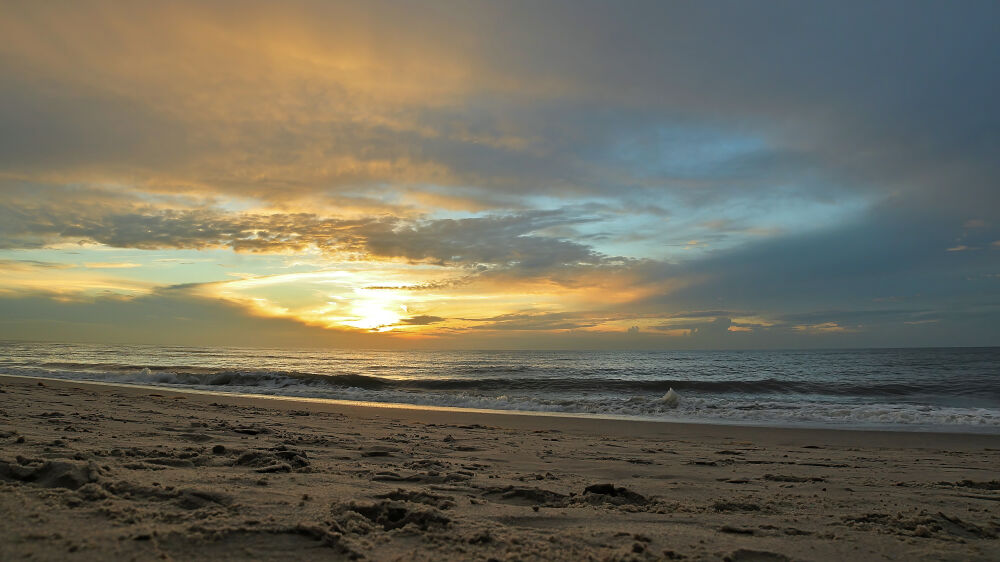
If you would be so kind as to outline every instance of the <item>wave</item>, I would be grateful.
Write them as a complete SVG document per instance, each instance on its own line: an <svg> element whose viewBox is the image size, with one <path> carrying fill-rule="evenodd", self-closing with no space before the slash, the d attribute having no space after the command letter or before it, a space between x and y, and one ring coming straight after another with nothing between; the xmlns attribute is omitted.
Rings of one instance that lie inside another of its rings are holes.
<svg viewBox="0 0 1000 562"><path fill-rule="evenodd" d="M610 397L606 395L573 398L549 393L478 393L463 391L446 393L399 388L364 388L359 385L326 385L323 378L295 378L273 373L218 373L211 376L171 373L146 369L128 375L55 371L45 372L18 370L9 374L26 374L58 378L193 388L218 392L343 400L365 402L410 404L419 406L448 407L571 414L611 415L680 422L885 428L910 430L930 429L1000 433L1000 409L950 407L883 402L865 403L821 402L806 400L778 400L739 398L708 394L692 395L675 389L662 395ZM343 375L341 381L364 382L378 377Z"/></svg>
<svg viewBox="0 0 1000 562"><path fill-rule="evenodd" d="M904 429L939 426L952 431L1000 431L1000 348L980 349L808 352L601 353L581 352L345 352L57 344L0 344L0 373L156 386L214 392L506 410L630 416L676 421L834 426L876 426Z"/></svg>
<svg viewBox="0 0 1000 562"><path fill-rule="evenodd" d="M744 380L698 380L677 378L642 380L603 376L575 377L558 377L550 372L533 377L474 377L464 369L465 377L443 378L395 378L355 373L326 374L288 370L254 370L183 365L138 366L133 364L101 363L47 362L40 365L46 369L68 369L108 375L109 381L121 376L121 382L151 382L182 385L284 387L294 385L307 385L374 390L476 391L483 392L555 392L632 394L641 393L662 394L671 390L712 394L776 395L789 394L865 397L892 397L901 398L914 395L975 395L980 398L1000 400L1000 386L969 381L964 388L953 381L887 382L864 384L849 382L786 380L771 378ZM489 369L474 369L479 374L486 372L491 374L519 372L508 367L493 367Z"/></svg>

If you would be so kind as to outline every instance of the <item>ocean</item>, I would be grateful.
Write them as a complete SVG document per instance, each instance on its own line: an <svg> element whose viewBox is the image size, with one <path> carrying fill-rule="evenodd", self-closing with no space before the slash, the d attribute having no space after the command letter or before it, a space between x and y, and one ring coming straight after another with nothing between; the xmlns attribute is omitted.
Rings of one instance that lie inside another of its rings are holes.
<svg viewBox="0 0 1000 562"><path fill-rule="evenodd" d="M365 351L216 348L6 342L0 343L0 374L144 385L227 393L498 410L621 417L665 421L752 425L1000 433L1000 348L745 351Z"/></svg>

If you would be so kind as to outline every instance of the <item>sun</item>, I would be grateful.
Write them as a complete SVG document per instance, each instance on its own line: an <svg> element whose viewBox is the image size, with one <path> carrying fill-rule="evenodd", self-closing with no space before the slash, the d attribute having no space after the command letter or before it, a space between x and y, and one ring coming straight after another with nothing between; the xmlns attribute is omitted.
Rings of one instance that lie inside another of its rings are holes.
<svg viewBox="0 0 1000 562"><path fill-rule="evenodd" d="M376 330L382 332L392 330L402 319L401 313L405 313L405 307L386 299L365 299L354 303L350 311L355 318L342 323L346 325L365 330Z"/></svg>

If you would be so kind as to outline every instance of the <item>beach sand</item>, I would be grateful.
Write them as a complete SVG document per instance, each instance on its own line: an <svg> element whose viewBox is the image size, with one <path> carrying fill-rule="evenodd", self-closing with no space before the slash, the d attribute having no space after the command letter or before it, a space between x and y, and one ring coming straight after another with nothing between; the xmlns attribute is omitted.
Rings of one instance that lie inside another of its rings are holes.
<svg viewBox="0 0 1000 562"><path fill-rule="evenodd" d="M76 560L225 559L524 560L1000 560L1000 436L757 428L377 407L174 392L167 390L0 376L0 559Z"/></svg>

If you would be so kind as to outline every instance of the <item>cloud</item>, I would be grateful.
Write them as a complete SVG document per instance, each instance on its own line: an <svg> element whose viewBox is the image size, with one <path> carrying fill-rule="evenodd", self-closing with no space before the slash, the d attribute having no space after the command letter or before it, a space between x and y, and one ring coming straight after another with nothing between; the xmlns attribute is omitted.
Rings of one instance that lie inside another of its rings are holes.
<svg viewBox="0 0 1000 562"><path fill-rule="evenodd" d="M718 317L711 320L702 320L691 322L671 322L652 326L652 329L662 332L679 333L684 333L689 336L708 337L716 337L727 332L733 324L732 319L728 317Z"/></svg>
<svg viewBox="0 0 1000 562"><path fill-rule="evenodd" d="M550 312L520 312L507 314L481 319L476 319L477 324L472 327L478 330L548 331L553 330L573 330L597 326L601 322L592 316L584 313Z"/></svg>
<svg viewBox="0 0 1000 562"><path fill-rule="evenodd" d="M128 262L86 262L82 265L89 269L127 269L141 267L143 266L141 264Z"/></svg>
<svg viewBox="0 0 1000 562"><path fill-rule="evenodd" d="M951 341L996 341L997 332L974 316L996 300L994 253L1000 226L1000 114L990 95L1000 89L1000 74L981 71L995 66L999 9L995 3L965 3L961 8L910 2L774 5L633 3L626 11L610 5L556 2L527 6L493 3L335 3L303 1L280 6L268 3L91 4L54 9L39 3L10 4L0 26L0 263L8 291L33 291L57 281L71 292L149 292L154 282L124 282L153 268L58 270L53 254L76 244L165 253L224 249L240 254L238 271L255 280L274 273L254 268L293 255L295 271L414 266L394 279L366 276L364 288L385 298L440 299L441 307L406 313L442 331L464 317L480 332L614 331L651 345L670 330L686 330L722 342L751 336L763 346L797 342L794 326L864 326L872 341L899 341L888 331L901 323ZM501 309L469 315L475 295L506 293ZM883 314L867 306L888 295L908 295L909 302ZM419 267L449 269L431 280L413 272ZM274 306L306 309L266 294ZM148 263L132 254L117 266ZM110 265L98 256L74 262ZM937 313L941 322L915 324Z"/></svg>
<svg viewBox="0 0 1000 562"><path fill-rule="evenodd" d="M0 270L5 270L9 272L18 271L51 270L49 269L66 269L74 267L69 264L50 262L35 260L11 259L0 259Z"/></svg>
<svg viewBox="0 0 1000 562"><path fill-rule="evenodd" d="M901 323L919 318L924 318L928 315L935 314L934 310L926 309L914 309L899 308L895 309L830 310L824 310L782 315L776 320L789 325L818 325L831 324L850 325L896 323Z"/></svg>
<svg viewBox="0 0 1000 562"><path fill-rule="evenodd" d="M61 300L42 293L12 297L0 293L0 338L41 341L73 341L139 343L156 343L171 341L179 345L283 346L298 347L341 345L371 348L384 346L388 344L359 331L320 329L287 319L258 317L250 314L242 307L223 301L201 297L186 290L177 288L156 291L132 298L101 296L85 299Z"/></svg>
<svg viewBox="0 0 1000 562"><path fill-rule="evenodd" d="M709 323L692 328L692 336L715 335L722 334L729 331L733 321L729 318L717 318Z"/></svg>
<svg viewBox="0 0 1000 562"><path fill-rule="evenodd" d="M519 7L483 3L431 5L425 11L401 5L300 3L288 8L248 2L234 18L231 9L200 3L56 10L23 4L6 12L0 58L6 81L0 92L2 167L23 176L60 175L70 181L126 182L148 192L224 192L276 201L375 191L433 194L425 185L461 190L462 208L522 204L516 197L538 195L626 198L667 208L679 199L706 202L735 196L833 198L851 190L937 192L958 184L962 194L943 203L970 208L974 200L994 201L996 112L984 111L999 79L976 69L989 67L996 7L986 3L953 10L928 4L808 6L757 7L730 5L724 15L705 6L638 3L626 12L605 6L561 3L532 7L530 25ZM455 208L447 191L441 204L424 197L423 204ZM865 18L846 16L864 8ZM59 35L60 47L44 38Z"/></svg>
<svg viewBox="0 0 1000 562"><path fill-rule="evenodd" d="M516 215L492 216L456 220L448 219L421 222L413 225L393 224L374 224L363 233L365 250L375 256L400 257L412 260L426 260L442 263L497 264L514 264L523 269L537 269L554 265L579 263L594 264L603 261L603 257L584 245L576 242L532 234L538 231L555 225L580 223L588 219L568 215L560 212L535 211Z"/></svg>
<svg viewBox="0 0 1000 562"><path fill-rule="evenodd" d="M115 278L102 271L93 271L88 268L80 268L73 264L24 259L0 259L0 295L11 297L42 294L65 301L101 295L109 296L136 295L146 294L155 287L154 283L141 280Z"/></svg>
<svg viewBox="0 0 1000 562"><path fill-rule="evenodd" d="M820 324L804 325L798 325L793 327L794 330L811 334L820 334L843 333L856 330L854 329L845 327L833 322L825 322Z"/></svg>
<svg viewBox="0 0 1000 562"><path fill-rule="evenodd" d="M699 318L717 318L721 317L728 318L739 316L745 316L748 314L733 311L721 310L696 310L694 311L685 311L673 312L663 316L667 318L692 319Z"/></svg>
<svg viewBox="0 0 1000 562"><path fill-rule="evenodd" d="M122 212L85 201L77 208L73 196L57 190L56 194L71 196L51 204L35 200L33 207L23 205L18 201L0 202L0 218L10 218L0 229L0 247L10 248L43 246L48 243L85 241L118 248L155 249L194 249L225 248L248 253L289 253L315 249L333 255L468 265L484 264L534 270L567 264L601 264L609 259L584 244L541 234L545 230L560 226L584 224L595 220L592 214L575 210L533 211L458 219L415 220L391 216L377 216L354 219L328 218L309 213L282 213L262 214L234 213L212 208L190 209L159 208L122 198L116 200Z"/></svg>
<svg viewBox="0 0 1000 562"><path fill-rule="evenodd" d="M417 325L419 326L428 325L444 321L445 319L441 317L429 315L422 315L408 318L404 318L400 320L400 324L411 325Z"/></svg>

